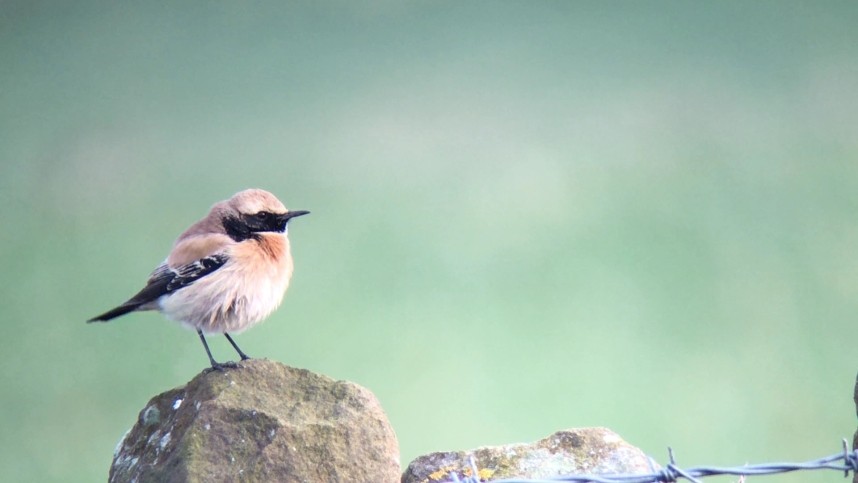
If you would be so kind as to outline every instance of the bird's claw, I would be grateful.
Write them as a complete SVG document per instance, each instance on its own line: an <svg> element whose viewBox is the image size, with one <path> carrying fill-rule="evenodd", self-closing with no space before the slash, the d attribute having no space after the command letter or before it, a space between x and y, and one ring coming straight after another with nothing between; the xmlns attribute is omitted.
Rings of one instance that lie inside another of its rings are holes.
<svg viewBox="0 0 858 483"><path fill-rule="evenodd" d="M204 372L207 373L214 371L222 372L228 369L236 369L240 367L237 362L229 361L230 362L218 363L216 362L212 363L211 367L205 369Z"/></svg>

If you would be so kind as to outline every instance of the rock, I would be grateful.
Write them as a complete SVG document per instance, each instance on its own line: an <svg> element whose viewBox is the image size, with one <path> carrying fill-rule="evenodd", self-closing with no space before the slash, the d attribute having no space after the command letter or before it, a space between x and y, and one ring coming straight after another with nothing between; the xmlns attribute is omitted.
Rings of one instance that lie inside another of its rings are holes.
<svg viewBox="0 0 858 483"><path fill-rule="evenodd" d="M267 360L249 360L240 363L238 368L199 374L185 386L168 391L153 398L140 413L138 420L117 447L109 476L109 482L229 482L236 481L323 482L394 482L399 480L399 453L396 437L379 403L370 391L350 382L339 381Z"/></svg>
<svg viewBox="0 0 858 483"><path fill-rule="evenodd" d="M532 443L487 447L466 451L434 453L419 457L410 463L401 479L401 483L427 483L453 481L452 472L460 478L472 477L470 461L472 455L481 481L488 481L505 478L520 478L541 479L573 474L596 474L649 473L659 468L641 450L627 443L616 434L605 428L583 428L560 431L542 440Z"/></svg>

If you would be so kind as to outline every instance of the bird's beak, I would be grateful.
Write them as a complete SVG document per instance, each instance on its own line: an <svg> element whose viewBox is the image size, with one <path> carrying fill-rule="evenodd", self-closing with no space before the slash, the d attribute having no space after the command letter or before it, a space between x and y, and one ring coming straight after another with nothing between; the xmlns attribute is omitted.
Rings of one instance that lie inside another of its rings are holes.
<svg viewBox="0 0 858 483"><path fill-rule="evenodd" d="M281 216L281 220L285 222L292 218L305 215L311 213L308 211L300 210L296 210L294 211L290 211L282 215Z"/></svg>

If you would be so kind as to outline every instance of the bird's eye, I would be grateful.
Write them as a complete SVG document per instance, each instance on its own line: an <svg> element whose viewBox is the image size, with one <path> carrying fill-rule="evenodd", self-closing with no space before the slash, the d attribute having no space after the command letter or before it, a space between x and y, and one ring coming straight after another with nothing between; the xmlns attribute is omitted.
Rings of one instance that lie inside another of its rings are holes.
<svg viewBox="0 0 858 483"><path fill-rule="evenodd" d="M270 219L271 213L264 211L259 211L256 216L261 219L264 220Z"/></svg>

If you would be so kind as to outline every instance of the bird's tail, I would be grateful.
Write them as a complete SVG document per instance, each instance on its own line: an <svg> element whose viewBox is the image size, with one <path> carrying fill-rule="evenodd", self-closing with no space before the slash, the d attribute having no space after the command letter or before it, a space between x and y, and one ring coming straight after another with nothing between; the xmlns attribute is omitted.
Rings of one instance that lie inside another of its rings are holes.
<svg viewBox="0 0 858 483"><path fill-rule="evenodd" d="M97 322L105 322L133 311L140 309L142 304L138 303L125 303L100 315L87 320L88 323Z"/></svg>

